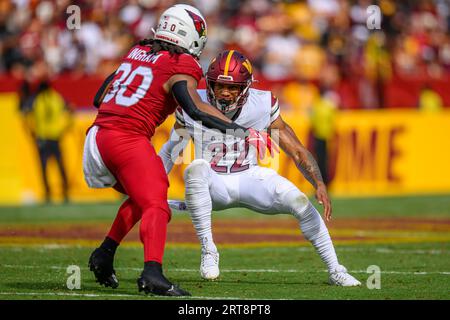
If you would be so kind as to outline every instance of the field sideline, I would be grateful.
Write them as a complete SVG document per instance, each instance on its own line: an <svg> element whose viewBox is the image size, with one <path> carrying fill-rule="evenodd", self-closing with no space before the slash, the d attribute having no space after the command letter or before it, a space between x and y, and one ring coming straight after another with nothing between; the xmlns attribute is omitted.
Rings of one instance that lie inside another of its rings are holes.
<svg viewBox="0 0 450 320"><path fill-rule="evenodd" d="M198 272L200 253L192 225L186 213L175 212L168 228L168 240L165 258L165 275L193 293L191 299L432 299L450 299L450 195L361 199L334 199L334 218L328 225L340 260L364 285L359 288L338 288L327 285L327 274L324 266L310 244L304 240L294 219L288 216L265 216L246 210L231 210L213 214L213 225L216 241L221 254L221 278L215 282L201 281ZM136 226L117 252L115 265L120 282L119 288L115 290L98 286L87 268L87 261L91 251L103 238L120 204L78 204L46 206L0 207L0 299L168 299L138 294L135 282L142 268L142 251ZM81 271L81 290L69 290L66 285L68 275L66 268L71 265L79 266ZM366 282L372 274L366 270L373 264L381 269L381 289L367 289Z"/></svg>

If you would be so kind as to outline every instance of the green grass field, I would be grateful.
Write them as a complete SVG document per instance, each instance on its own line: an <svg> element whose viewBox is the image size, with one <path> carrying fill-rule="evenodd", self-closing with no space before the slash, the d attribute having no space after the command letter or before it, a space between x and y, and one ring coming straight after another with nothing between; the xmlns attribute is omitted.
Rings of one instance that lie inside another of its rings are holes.
<svg viewBox="0 0 450 320"><path fill-rule="evenodd" d="M209 282L201 280L198 271L200 254L198 245L192 240L193 230L181 229L180 233L190 232L191 238L179 242L170 238L171 232L177 232L178 228L189 226L187 214L175 213L169 227L169 240L166 249L164 269L167 277L192 293L191 299L412 299L450 299L450 196L418 196L414 197L366 199L334 199L334 221L340 221L340 225L330 228L332 239L336 235L335 245L339 260L364 284L358 288L344 288L328 286L326 269L311 246L304 242L269 240L269 233L287 233L291 225L284 225L292 217L280 216L264 216L245 210L232 210L214 214L214 225L222 222L235 224L268 222L274 229L267 230L268 242L253 241L250 245L230 243L223 240L217 243L221 254L221 275L219 281ZM137 293L136 280L142 268L142 249L134 237L125 239L124 245L117 250L115 267L121 284L116 290L99 286L87 268L88 258L92 250L102 239L112 221L119 204L72 205L6 207L0 208L0 299L168 299L163 297L147 296ZM81 270L81 290L68 290L66 283L69 276L66 269L70 265L78 265ZM377 265L381 270L381 288L369 290L365 282L373 274L366 271L370 265ZM355 223L359 218L364 225L360 230L354 226L350 229L345 227L347 221ZM55 234L45 233L56 230L61 225L63 232L60 241L55 240ZM380 220L378 231L371 232L370 224ZM264 230L247 228L237 232L260 232L264 235ZM224 239L231 234L220 229ZM355 237L353 241L341 240L349 236ZM413 227L406 225L408 221L417 222ZM68 241L64 229L72 234ZM95 234L83 233L87 230L95 230ZM300 237L293 228L293 237ZM384 227L387 218L390 224Z"/></svg>

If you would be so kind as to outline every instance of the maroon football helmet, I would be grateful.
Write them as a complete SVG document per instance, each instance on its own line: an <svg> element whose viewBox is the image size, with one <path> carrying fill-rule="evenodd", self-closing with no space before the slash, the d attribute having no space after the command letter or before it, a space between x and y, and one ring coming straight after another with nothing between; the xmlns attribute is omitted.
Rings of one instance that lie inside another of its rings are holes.
<svg viewBox="0 0 450 320"><path fill-rule="evenodd" d="M209 103L224 113L232 111L243 106L247 99L249 92L249 88L254 80L252 70L252 66L249 60L242 54L234 50L227 50L222 52L211 61L206 76L207 95ZM215 97L214 91L214 87L216 83L239 85L241 86L241 91L234 101L230 102L231 101L220 100Z"/></svg>

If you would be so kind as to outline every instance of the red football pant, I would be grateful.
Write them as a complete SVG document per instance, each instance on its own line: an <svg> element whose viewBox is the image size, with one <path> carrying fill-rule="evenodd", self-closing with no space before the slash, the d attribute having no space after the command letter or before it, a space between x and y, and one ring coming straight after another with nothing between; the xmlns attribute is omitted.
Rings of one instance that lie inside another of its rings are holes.
<svg viewBox="0 0 450 320"><path fill-rule="evenodd" d="M141 218L140 231L140 237L144 247L144 262L151 261L156 261L162 264L167 232L167 224L170 219L170 210L167 203L167 193L169 182L162 161L156 153L148 138L144 136L104 128L100 128L97 133L96 142L103 161L117 180L116 189L130 196L121 206L108 236L119 243L131 229L137 221Z"/></svg>

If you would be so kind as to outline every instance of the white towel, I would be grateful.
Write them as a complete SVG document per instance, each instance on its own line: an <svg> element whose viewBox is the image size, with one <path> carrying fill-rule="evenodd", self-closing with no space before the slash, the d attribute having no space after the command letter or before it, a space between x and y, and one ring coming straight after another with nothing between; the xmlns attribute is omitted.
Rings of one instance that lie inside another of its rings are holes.
<svg viewBox="0 0 450 320"><path fill-rule="evenodd" d="M86 137L84 146L83 161L83 167L84 177L86 182L90 188L105 188L112 187L116 184L116 180L104 163L99 152L96 141L96 137L98 130L98 126L93 126L89 131Z"/></svg>

